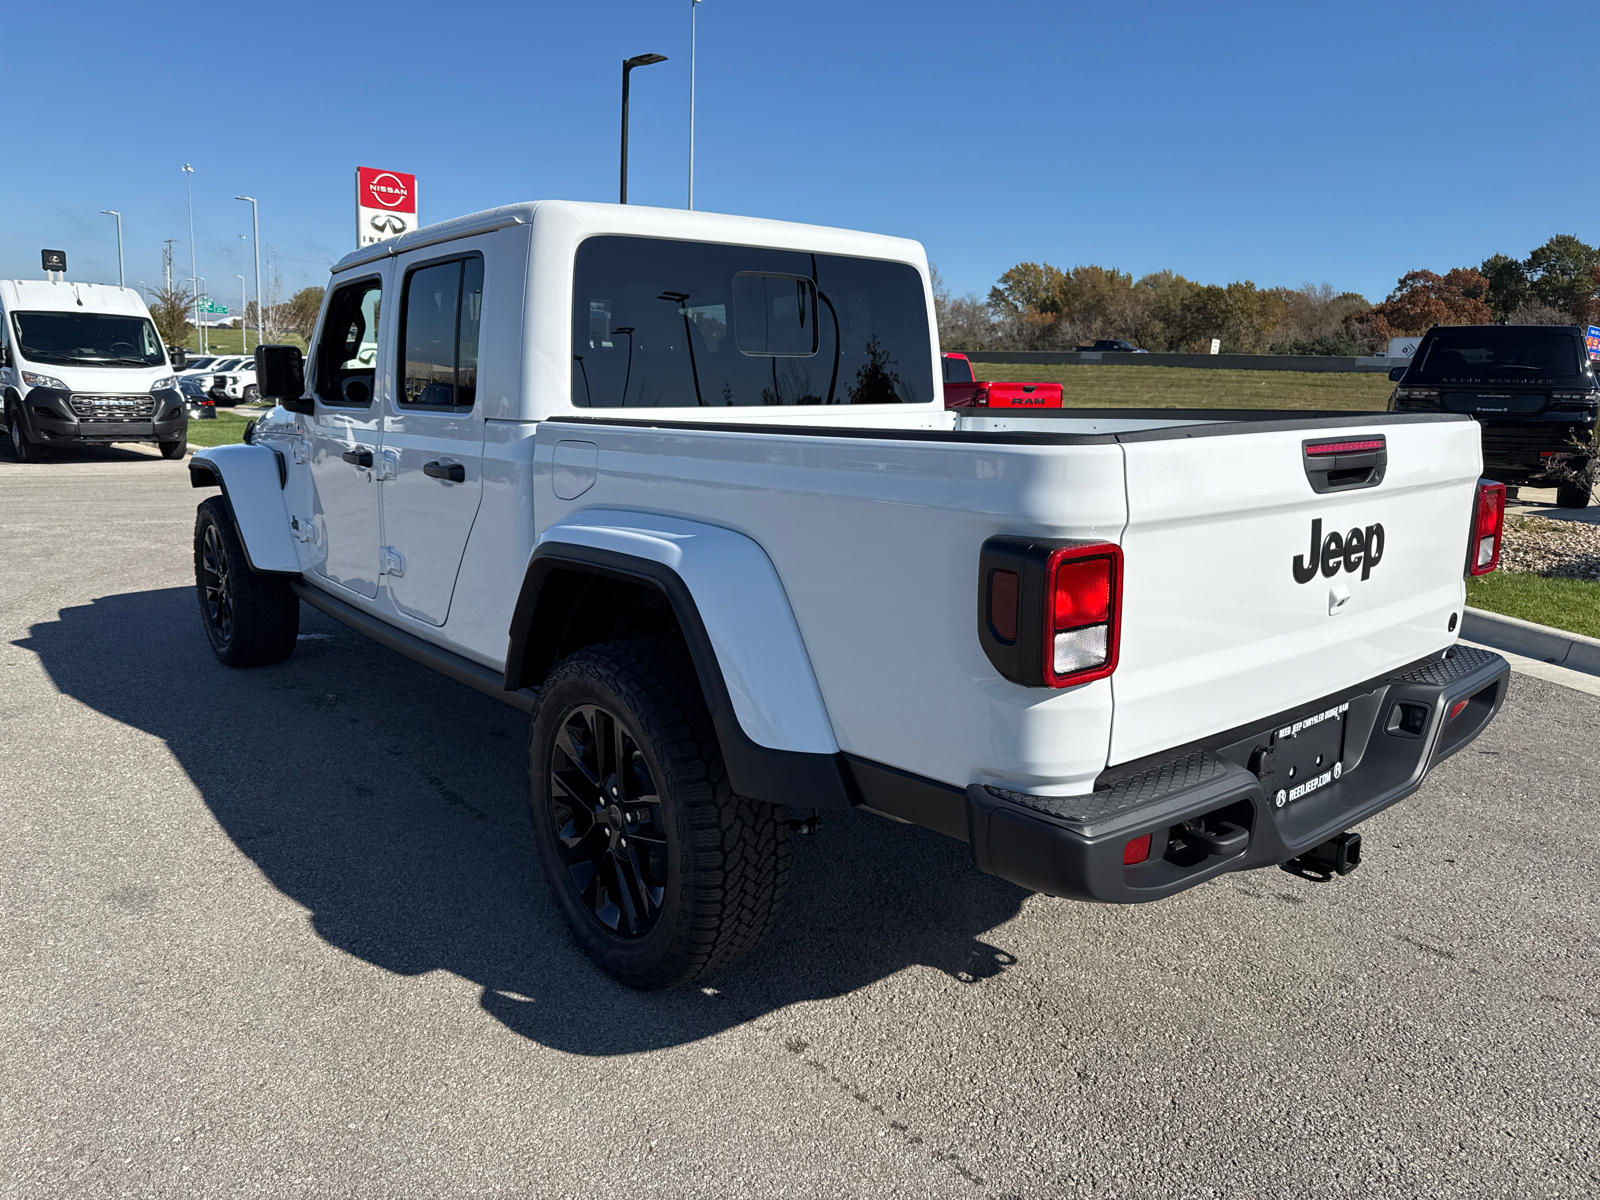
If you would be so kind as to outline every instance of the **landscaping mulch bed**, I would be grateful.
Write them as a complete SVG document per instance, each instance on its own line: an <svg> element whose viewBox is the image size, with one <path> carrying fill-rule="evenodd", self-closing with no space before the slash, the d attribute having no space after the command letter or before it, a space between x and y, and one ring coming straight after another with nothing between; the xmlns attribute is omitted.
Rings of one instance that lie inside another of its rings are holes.
<svg viewBox="0 0 1600 1200"><path fill-rule="evenodd" d="M1529 516L1507 516L1500 565L1503 570L1559 577L1592 580L1600 579L1600 526L1571 521L1555 521Z"/></svg>

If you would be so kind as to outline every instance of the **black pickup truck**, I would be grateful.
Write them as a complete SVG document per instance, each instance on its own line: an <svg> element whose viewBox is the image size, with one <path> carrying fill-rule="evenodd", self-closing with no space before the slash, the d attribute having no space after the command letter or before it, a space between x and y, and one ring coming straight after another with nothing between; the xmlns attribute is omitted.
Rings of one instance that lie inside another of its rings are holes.
<svg viewBox="0 0 1600 1200"><path fill-rule="evenodd" d="M1559 507L1586 507L1596 483L1595 431L1600 410L1600 385L1587 352L1583 329L1575 326L1491 325L1487 326L1434 326L1425 334L1410 365L1391 369L1390 379L1398 383L1388 407L1393 411L1443 411L1471 414L1481 425L1485 475L1509 486L1556 487Z"/></svg>

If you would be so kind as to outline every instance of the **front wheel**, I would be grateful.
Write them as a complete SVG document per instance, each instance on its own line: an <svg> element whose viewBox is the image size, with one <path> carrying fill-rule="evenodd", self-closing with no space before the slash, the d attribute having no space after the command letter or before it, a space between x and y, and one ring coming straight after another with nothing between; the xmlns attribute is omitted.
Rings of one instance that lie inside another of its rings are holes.
<svg viewBox="0 0 1600 1200"><path fill-rule="evenodd" d="M787 883L789 856L787 811L732 792L693 666L680 646L666 640L640 638L586 648L558 663L541 688L532 717L530 748L531 807L536 847L554 897L582 949L620 982L642 990L682 985L732 962L759 942L774 924Z"/></svg>
<svg viewBox="0 0 1600 1200"><path fill-rule="evenodd" d="M213 496L199 505L194 536L194 561L198 599L208 640L218 659L230 667L250 667L280 662L292 655L298 634L299 604L285 576L259 573L250 567L225 499Z"/></svg>
<svg viewBox="0 0 1600 1200"><path fill-rule="evenodd" d="M260 395L258 385L248 385L243 390L243 402L253 404L258 402Z"/></svg>
<svg viewBox="0 0 1600 1200"><path fill-rule="evenodd" d="M181 438L175 441L159 443L161 454L164 459L173 460L182 459L187 452L187 444L185 439Z"/></svg>
<svg viewBox="0 0 1600 1200"><path fill-rule="evenodd" d="M20 412L13 407L9 415L8 429L10 441L15 458L21 463L39 463L42 459L42 451L38 444L28 437Z"/></svg>

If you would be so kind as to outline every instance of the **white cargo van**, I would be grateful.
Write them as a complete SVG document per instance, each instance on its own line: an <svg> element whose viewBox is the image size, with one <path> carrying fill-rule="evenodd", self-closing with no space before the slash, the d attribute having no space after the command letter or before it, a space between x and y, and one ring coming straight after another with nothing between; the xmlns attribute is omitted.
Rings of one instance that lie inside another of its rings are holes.
<svg viewBox="0 0 1600 1200"><path fill-rule="evenodd" d="M3 388L4 420L16 458L24 462L37 461L45 448L146 441L159 444L164 458L182 458L187 445L187 417L172 363L141 297L130 288L52 280L0 280L0 384Z"/></svg>

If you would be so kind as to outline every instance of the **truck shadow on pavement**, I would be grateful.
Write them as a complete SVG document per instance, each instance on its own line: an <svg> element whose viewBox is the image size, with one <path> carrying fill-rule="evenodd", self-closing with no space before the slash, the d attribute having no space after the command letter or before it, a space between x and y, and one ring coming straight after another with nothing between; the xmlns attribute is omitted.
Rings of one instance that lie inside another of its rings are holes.
<svg viewBox="0 0 1600 1200"><path fill-rule="evenodd" d="M975 985L1015 961L981 936L1017 913L1027 892L977 871L964 844L862 813L829 814L819 835L795 839L794 869L781 923L757 951L702 986L646 995L615 984L577 949L546 889L532 846L526 782L526 716L376 645L303 605L301 641L291 661L276 667L234 672L216 663L206 643L191 588L110 595L35 625L17 646L34 652L60 691L102 714L164 740L228 837L274 886L309 910L314 930L330 944L384 970L407 976L445 969L482 987L482 1007L515 1033L568 1052L592 1055L632 1053L691 1042L800 1001L843 995L909 966L928 966Z"/></svg>

